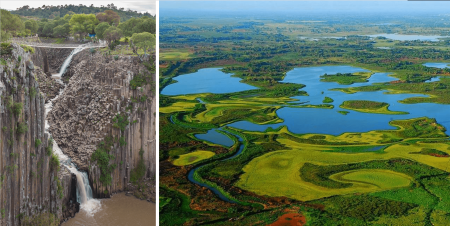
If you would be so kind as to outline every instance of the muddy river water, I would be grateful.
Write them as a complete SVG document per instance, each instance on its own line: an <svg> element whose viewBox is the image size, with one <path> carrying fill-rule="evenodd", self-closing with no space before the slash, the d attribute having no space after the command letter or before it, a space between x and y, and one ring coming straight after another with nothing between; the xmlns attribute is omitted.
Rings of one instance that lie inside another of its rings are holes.
<svg viewBox="0 0 450 226"><path fill-rule="evenodd" d="M133 196L128 196L123 193L113 195L111 199L101 199L101 209L94 214L90 214L84 210L80 210L74 217L61 225L65 226L142 226L151 226L156 225L156 205L147 201L138 199Z"/></svg>

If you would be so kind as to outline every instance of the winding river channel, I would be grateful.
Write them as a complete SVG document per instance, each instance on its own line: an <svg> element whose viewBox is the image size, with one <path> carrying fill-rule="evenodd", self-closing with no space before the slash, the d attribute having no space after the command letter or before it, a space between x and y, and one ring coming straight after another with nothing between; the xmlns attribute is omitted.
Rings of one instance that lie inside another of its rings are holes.
<svg viewBox="0 0 450 226"><path fill-rule="evenodd" d="M332 82L320 82L320 76L326 74L368 72L366 69L344 65L339 66L328 66L296 68L288 72L282 82L305 84L303 90L307 92L309 96L294 96L295 101L293 103L313 105L320 105L326 96L333 99L333 109L325 108L300 108L284 106L277 111L277 116L284 121L280 123L259 125L245 120L232 123L225 126L250 131L264 131L269 128L276 128L286 125L289 131L299 134L312 133L337 135L347 132L366 132L374 130L390 130L396 128L389 124L389 121L422 117L436 118L437 122L445 127L450 129L450 120L448 116L450 105L431 103L403 104L398 101L413 97L427 97L427 95L406 93L390 93L386 90L370 92L359 92L351 94L331 89L365 86L377 83L384 83L398 80L387 73L380 72L372 74L367 82L342 85ZM197 79L206 79L211 83L216 76L220 78L218 84L222 87L237 87L236 89L226 88L230 93L257 88L252 86L246 87L242 86L239 78L232 77L228 74L221 72L219 68L202 69L197 72L177 77L178 82L167 86L161 93L167 95L181 95L199 93L224 93L223 89L211 89L207 90L190 85L194 82L203 81ZM393 115L365 113L340 108L341 103L348 100L367 100L389 103L389 110L407 112L408 114ZM211 130L204 134L197 134L196 138L230 147L233 141L229 137L217 132L216 130L227 132L220 128ZM200 181L196 180L194 176L197 170L205 165L201 164L189 172L188 177L191 182L210 189L223 200L234 203L223 192ZM424 66L446 68L448 63L428 63ZM238 151L232 156L222 161L234 158L244 151L245 145L241 144ZM435 77L426 82L437 82L446 78ZM242 138L235 134L229 134L237 137L242 142ZM347 111L346 116L338 111ZM445 132L450 136L450 131ZM179 89L174 90L175 86ZM227 75L229 79L225 79Z"/></svg>

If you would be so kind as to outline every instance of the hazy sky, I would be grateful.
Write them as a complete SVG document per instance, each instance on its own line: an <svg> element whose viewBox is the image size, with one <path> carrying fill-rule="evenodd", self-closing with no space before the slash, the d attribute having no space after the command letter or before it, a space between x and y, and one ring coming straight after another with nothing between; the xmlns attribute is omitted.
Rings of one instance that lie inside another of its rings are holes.
<svg viewBox="0 0 450 226"><path fill-rule="evenodd" d="M88 1L84 0L76 0L78 1L68 0L32 1L18 1L4 0L0 0L0 8L10 10L14 10L23 6L28 5L33 8L41 7L43 5L61 5L70 4L77 5L81 4L89 6L92 4L95 6L105 5L112 3L119 8L131 9L131 10L139 12L148 12L154 16L156 12L156 0L119 1L108 0L110 1L96 1L92 0Z"/></svg>
<svg viewBox="0 0 450 226"><path fill-rule="evenodd" d="M417 11L429 12L450 13L450 1L362 1L316 1L312 2L304 1L176 1L160 0L160 10L200 10L235 11L263 11L310 12L314 11L317 12L323 11L344 12L406 12L410 11L419 12Z"/></svg>

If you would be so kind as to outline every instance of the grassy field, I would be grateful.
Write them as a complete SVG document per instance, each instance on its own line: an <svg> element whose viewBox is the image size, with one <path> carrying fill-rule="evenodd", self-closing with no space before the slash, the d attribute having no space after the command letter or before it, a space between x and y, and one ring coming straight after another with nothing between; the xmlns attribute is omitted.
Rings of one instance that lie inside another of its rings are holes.
<svg viewBox="0 0 450 226"><path fill-rule="evenodd" d="M363 100L348 100L350 101L345 101L340 105L340 109L341 108L358 111L359 112L369 113L384 114L409 114L406 112L396 111L392 111L388 110L389 104L382 102L371 101Z"/></svg>
<svg viewBox="0 0 450 226"><path fill-rule="evenodd" d="M372 178L367 171L358 171L350 174L346 172L329 178L341 180L352 180L359 181L350 187L335 189L321 187L305 181L301 178L299 170L305 163L323 165L331 165L364 162L375 160L387 160L397 158L410 159L425 165L429 165L438 169L450 171L447 167L448 159L429 155L420 155L413 152L419 152L424 148L432 148L450 154L450 143L425 143L417 141L408 142L408 138L402 143L391 144L381 152L330 152L337 145L323 145L299 143L291 139L281 138L284 133L289 133L284 129L277 132L278 136L277 142L285 146L287 150L282 150L265 154L252 160L242 169L244 171L236 185L261 195L276 196L284 196L303 201L318 199L335 195L340 195L356 193L363 193L380 191L389 188L395 188L399 186L407 186L411 180L408 176L397 173L389 173L382 171L374 173ZM378 144L390 133L401 133L410 129L407 125L415 124L409 120L397 121L398 126L403 126L395 132L391 131L373 131L366 133L355 134L349 133L336 136L325 135L325 141L330 142L337 142L354 143L362 141L369 144ZM307 138L307 134L302 136Z"/></svg>
<svg viewBox="0 0 450 226"><path fill-rule="evenodd" d="M395 188L404 187L408 186L411 182L412 178L404 174L398 173L394 171L388 170L352 170L338 173L331 176L330 175L330 179L345 183L351 183L355 186L368 187L373 187L372 190L381 189L387 190Z"/></svg>
<svg viewBox="0 0 450 226"><path fill-rule="evenodd" d="M191 54L192 53L187 50L178 49L177 51L174 51L160 52L160 60L172 60L170 61L179 60L184 60L189 58Z"/></svg>
<svg viewBox="0 0 450 226"><path fill-rule="evenodd" d="M214 156L215 154L214 152L208 151L199 150L191 153L180 155L179 158L173 161L173 164L177 166L183 166L193 164L202 160L210 158Z"/></svg>

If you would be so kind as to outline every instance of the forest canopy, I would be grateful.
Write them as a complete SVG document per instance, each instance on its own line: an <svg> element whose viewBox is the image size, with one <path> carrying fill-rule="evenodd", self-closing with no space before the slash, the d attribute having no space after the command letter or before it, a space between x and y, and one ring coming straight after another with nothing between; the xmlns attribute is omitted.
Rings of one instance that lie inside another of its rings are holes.
<svg viewBox="0 0 450 226"><path fill-rule="evenodd" d="M92 5L88 7L80 4L79 6L70 5L46 6L35 8L31 8L28 6L24 6L14 11L1 10L1 38L3 42L13 37L18 37L35 36L36 34L40 37L61 38L68 38L73 36L81 40L85 38L87 34L94 34L101 39L105 39L105 31L109 29L108 36L110 41L117 40L117 37L131 37L133 34L145 32L155 34L156 30L156 24L155 17L148 13L139 13L130 10L126 11L122 8L118 8L111 3L106 6L96 7ZM111 26L119 29L110 29ZM113 35L112 30L116 31Z"/></svg>
<svg viewBox="0 0 450 226"><path fill-rule="evenodd" d="M53 6L49 5L45 5L36 8L32 8L27 5L10 12L13 14L24 16L29 16L41 18L53 19L57 17L63 17L71 12L78 14L96 14L101 12L105 12L106 10L110 10L116 13L120 16L120 21L122 22L134 17L138 17L137 18L145 16L154 18L156 17L147 12L145 13L139 13L130 9L126 10L123 8L117 8L113 3L105 5L101 5L100 7L96 7L92 4L88 6L80 4L78 5L66 5L68 4Z"/></svg>

